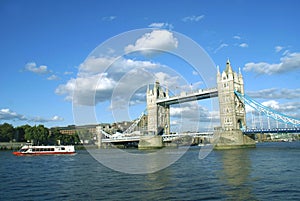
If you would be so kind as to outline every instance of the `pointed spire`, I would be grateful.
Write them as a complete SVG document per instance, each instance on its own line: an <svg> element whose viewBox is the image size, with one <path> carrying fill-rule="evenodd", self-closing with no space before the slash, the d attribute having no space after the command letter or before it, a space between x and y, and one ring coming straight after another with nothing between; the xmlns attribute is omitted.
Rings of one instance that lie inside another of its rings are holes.
<svg viewBox="0 0 300 201"><path fill-rule="evenodd" d="M227 60L226 64L229 64L230 66L230 61L228 57Z"/></svg>
<svg viewBox="0 0 300 201"><path fill-rule="evenodd" d="M242 81L243 78L240 66L239 69L239 76L238 74L239 79L241 79Z"/></svg>
<svg viewBox="0 0 300 201"><path fill-rule="evenodd" d="M232 73L233 71L232 72L232 67L231 67L229 58L228 57L226 64L226 71L225 69L226 73Z"/></svg>
<svg viewBox="0 0 300 201"><path fill-rule="evenodd" d="M166 88L166 97L169 98L169 90L167 85Z"/></svg>

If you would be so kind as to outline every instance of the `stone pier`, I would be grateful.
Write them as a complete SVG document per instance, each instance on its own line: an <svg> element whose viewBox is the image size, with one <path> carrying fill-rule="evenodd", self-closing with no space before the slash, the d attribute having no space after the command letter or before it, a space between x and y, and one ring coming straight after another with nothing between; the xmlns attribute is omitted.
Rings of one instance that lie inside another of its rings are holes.
<svg viewBox="0 0 300 201"><path fill-rule="evenodd" d="M243 134L241 130L233 130L229 131L220 130L216 131L215 131L214 135L217 136L215 142L213 142L214 146L214 149L219 150L228 149L245 148L256 147L255 141L249 137Z"/></svg>
<svg viewBox="0 0 300 201"><path fill-rule="evenodd" d="M157 149L162 148L164 147L163 142L162 136L154 135L152 136L143 136L141 137L138 145L138 149Z"/></svg>

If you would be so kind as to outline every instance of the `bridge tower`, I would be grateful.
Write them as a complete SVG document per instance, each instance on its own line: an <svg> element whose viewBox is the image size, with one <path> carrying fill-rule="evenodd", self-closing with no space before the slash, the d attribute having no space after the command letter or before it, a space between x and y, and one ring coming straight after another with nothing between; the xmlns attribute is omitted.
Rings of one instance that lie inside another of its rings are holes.
<svg viewBox="0 0 300 201"><path fill-rule="evenodd" d="M156 135L169 134L170 132L170 126L169 128L170 122L170 108L167 104L167 106L158 105L156 102L157 99L164 98L169 98L168 89L167 89L165 93L164 91L157 80L154 85L153 89L151 89L148 85L147 94L147 102L148 122L148 132L153 134Z"/></svg>
<svg viewBox="0 0 300 201"><path fill-rule="evenodd" d="M245 106L243 102L235 95L234 91L238 91L239 93L244 94L244 84L243 77L239 69L239 73L234 72L232 69L229 58L226 63L226 68L221 74L218 68L217 77L217 84L219 103L220 118L221 128L216 131L220 136L219 140L215 147L221 149L226 148L230 149L236 147L255 146L255 141L247 136L243 135L242 130L246 128L246 115Z"/></svg>
<svg viewBox="0 0 300 201"><path fill-rule="evenodd" d="M229 60L227 59L226 68L221 74L218 68L217 77L217 82L219 102L221 127L225 130L235 130L240 129L242 130L246 128L246 115L245 106L239 99L235 94L234 91L238 91L239 93L244 94L244 84L242 75L240 69L238 74L233 71Z"/></svg>

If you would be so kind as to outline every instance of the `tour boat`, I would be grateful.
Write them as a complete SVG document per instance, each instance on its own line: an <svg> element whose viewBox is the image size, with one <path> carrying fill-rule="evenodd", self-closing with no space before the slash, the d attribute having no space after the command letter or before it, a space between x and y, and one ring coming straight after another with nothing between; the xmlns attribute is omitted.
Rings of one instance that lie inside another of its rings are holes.
<svg viewBox="0 0 300 201"><path fill-rule="evenodd" d="M29 145L25 145L18 151L12 153L17 156L34 155L49 155L66 154L76 154L75 149L73 145L68 145L50 146L37 146Z"/></svg>

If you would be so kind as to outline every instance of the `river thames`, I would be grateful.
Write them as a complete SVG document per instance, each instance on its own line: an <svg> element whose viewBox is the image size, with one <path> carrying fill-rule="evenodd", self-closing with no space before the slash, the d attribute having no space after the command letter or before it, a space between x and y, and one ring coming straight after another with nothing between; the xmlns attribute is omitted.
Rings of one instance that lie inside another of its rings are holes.
<svg viewBox="0 0 300 201"><path fill-rule="evenodd" d="M87 151L79 150L77 154L72 156L34 156L18 157L13 155L11 151L0 151L0 200L273 200L300 200L300 142L273 142L271 143L259 143L256 148L219 151L213 151L205 158L200 160L198 156L200 147L192 147L176 162L163 170L149 174L126 174L112 170L102 165L91 156Z"/></svg>

